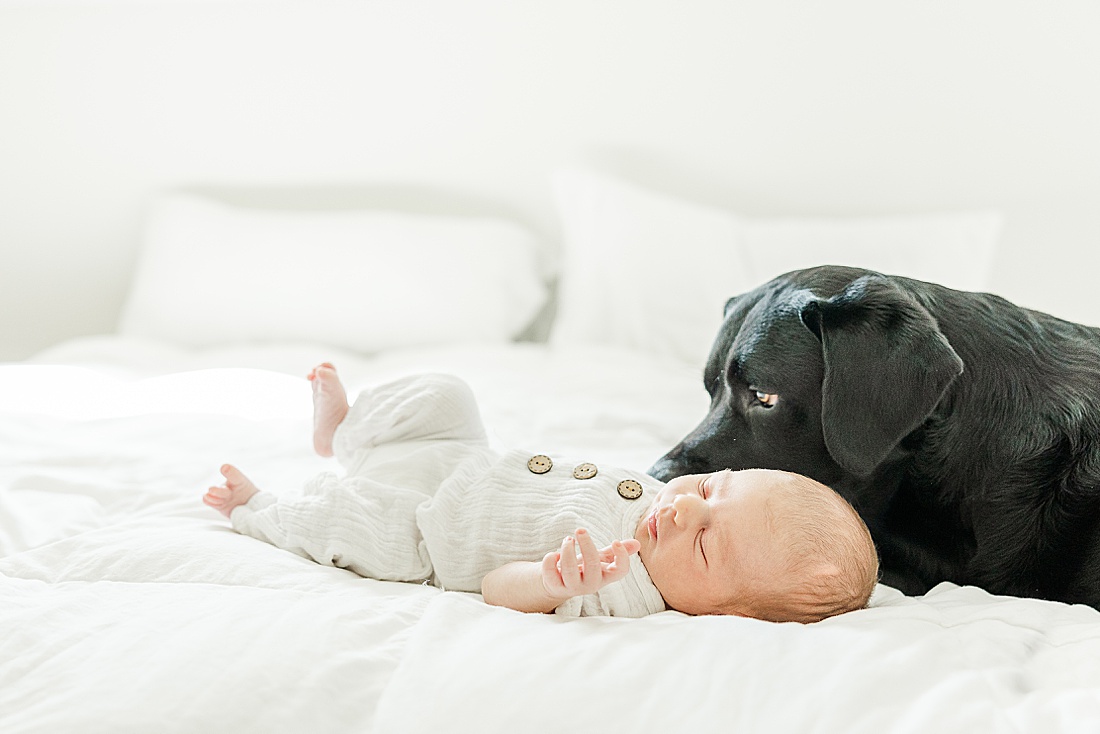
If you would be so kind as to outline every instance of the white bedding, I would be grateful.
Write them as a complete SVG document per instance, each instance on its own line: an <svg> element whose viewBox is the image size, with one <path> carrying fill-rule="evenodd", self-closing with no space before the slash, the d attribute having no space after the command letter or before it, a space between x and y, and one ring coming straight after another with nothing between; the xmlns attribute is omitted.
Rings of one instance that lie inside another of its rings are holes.
<svg viewBox="0 0 1100 734"><path fill-rule="evenodd" d="M27 364L0 365L0 732L121 732L720 731L789 732L1100 731L1100 612L1086 607L991 596L977 589L943 584L917 599L880 586L869 609L805 626L726 617L692 618L671 611L640 620L555 618L488 607L475 595L358 578L236 534L198 499L222 462L233 461L271 491L291 491L333 461L311 455L309 386L302 376L318 360L334 361L352 388L414 371L448 371L466 378L479 396L491 437L501 445L560 452L645 468L693 426L707 406L698 371L673 360L620 348L510 344L394 352L372 359L305 345L226 348L195 353L135 339L101 338L65 343Z"/></svg>

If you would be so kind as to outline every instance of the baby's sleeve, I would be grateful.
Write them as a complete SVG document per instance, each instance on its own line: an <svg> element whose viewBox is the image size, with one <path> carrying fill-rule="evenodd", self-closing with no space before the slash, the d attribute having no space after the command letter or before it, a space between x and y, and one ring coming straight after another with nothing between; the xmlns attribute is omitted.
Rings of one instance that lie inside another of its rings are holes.
<svg viewBox="0 0 1100 734"><path fill-rule="evenodd" d="M568 617L612 616L633 618L645 616L653 612L643 602L629 599L629 595L621 593L622 589L615 589L616 584L612 584L593 594L574 597L561 604L554 610L555 614Z"/></svg>
<svg viewBox="0 0 1100 734"><path fill-rule="evenodd" d="M269 492L259 492L246 504L235 508L230 515L231 525L239 532L309 559L320 564L346 568L364 577L397 581L417 581L430 578L432 571L430 560L415 520L415 509L425 496L420 493L376 484L361 478L339 478L330 473L323 473L313 481L317 492L276 502Z"/></svg>
<svg viewBox="0 0 1100 734"><path fill-rule="evenodd" d="M557 607L553 612L557 615L568 617L597 616L610 616L600 603L598 594L587 595L572 597Z"/></svg>

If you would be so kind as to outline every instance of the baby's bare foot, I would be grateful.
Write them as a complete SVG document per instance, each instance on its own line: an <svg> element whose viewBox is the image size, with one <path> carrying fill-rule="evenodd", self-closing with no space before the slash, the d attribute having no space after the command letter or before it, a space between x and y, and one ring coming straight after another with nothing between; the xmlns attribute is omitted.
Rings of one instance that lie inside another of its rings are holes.
<svg viewBox="0 0 1100 734"><path fill-rule="evenodd" d="M220 469L221 474L226 478L226 484L219 486L211 486L202 501L228 517L236 507L245 504L260 490L242 473L234 466L225 463Z"/></svg>
<svg viewBox="0 0 1100 734"><path fill-rule="evenodd" d="M308 376L313 388L314 418L314 449L320 456L333 456L333 439L336 428L343 420L349 409L346 392L332 364L326 362L314 368Z"/></svg>

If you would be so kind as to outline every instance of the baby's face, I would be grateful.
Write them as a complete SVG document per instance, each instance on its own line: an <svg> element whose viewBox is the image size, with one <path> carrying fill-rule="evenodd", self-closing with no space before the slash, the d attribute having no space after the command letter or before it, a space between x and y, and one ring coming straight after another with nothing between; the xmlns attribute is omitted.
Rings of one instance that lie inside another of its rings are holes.
<svg viewBox="0 0 1100 734"><path fill-rule="evenodd" d="M641 543L640 558L654 583L670 607L689 614L717 613L735 590L776 573L785 549L777 547L774 525L777 519L768 513L768 499L773 482L782 480L782 474L761 470L746 470L682 476L671 480L658 494L649 512L644 516L634 536Z"/></svg>

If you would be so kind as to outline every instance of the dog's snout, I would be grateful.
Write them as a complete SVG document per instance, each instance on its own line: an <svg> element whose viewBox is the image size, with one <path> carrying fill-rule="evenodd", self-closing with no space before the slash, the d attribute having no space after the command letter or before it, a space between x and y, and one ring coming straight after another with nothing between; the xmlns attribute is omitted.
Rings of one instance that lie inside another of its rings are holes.
<svg viewBox="0 0 1100 734"><path fill-rule="evenodd" d="M662 457L651 466L647 473L651 476L661 481L667 481L676 477L689 474L703 473L708 470L705 463L686 454L681 447L677 447Z"/></svg>
<svg viewBox="0 0 1100 734"><path fill-rule="evenodd" d="M666 457L663 457L657 461L648 469L647 473L651 476L661 481L667 481L674 476L673 471L673 462Z"/></svg>

